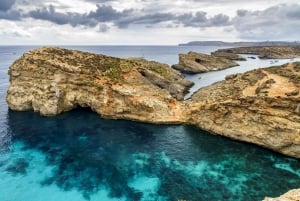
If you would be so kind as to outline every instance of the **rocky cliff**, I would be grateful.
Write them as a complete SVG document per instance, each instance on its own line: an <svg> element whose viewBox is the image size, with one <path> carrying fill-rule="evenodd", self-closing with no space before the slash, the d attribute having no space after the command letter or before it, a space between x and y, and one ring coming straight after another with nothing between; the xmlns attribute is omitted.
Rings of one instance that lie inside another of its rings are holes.
<svg viewBox="0 0 300 201"><path fill-rule="evenodd" d="M300 46L254 46L250 47L238 47L218 50L218 52L223 52L239 54L252 54L259 55L259 58L264 59L288 59L293 58L300 57Z"/></svg>
<svg viewBox="0 0 300 201"><path fill-rule="evenodd" d="M222 57L218 57L216 56L199 53L194 52L190 52L186 54L179 54L179 64L176 64L172 66L173 68L182 72L185 73L193 74L206 72L220 70L231 67L240 65L235 62L226 58Z"/></svg>
<svg viewBox="0 0 300 201"><path fill-rule="evenodd" d="M62 112L70 110L79 106L84 107L89 107L105 118L124 119L156 123L167 123L190 124L213 133L229 137L238 140L253 143L293 157L300 158L300 97L299 93L300 81L300 63L297 63L251 71L246 73L227 76L226 80L201 89L188 100L182 101L185 94L192 83L186 80L176 71L172 69L167 65L135 58L129 59L123 59L88 53L57 48L42 48L27 53L13 63L9 70L10 84L6 98L10 109L20 111L33 110L44 115L56 115Z"/></svg>
<svg viewBox="0 0 300 201"><path fill-rule="evenodd" d="M190 119L187 121L197 126L212 133L223 135L233 139L253 143L293 157L300 158L300 97L299 93L300 83L300 63L296 63L287 65L255 70L242 74L238 74L227 76L226 80L201 89L193 95L189 101L187 115Z"/></svg>
<svg viewBox="0 0 300 201"><path fill-rule="evenodd" d="M128 59L123 59L77 51L58 48L47 47L31 51L25 54L12 64L9 70L10 80L10 84L6 98L10 109L20 111L33 110L43 115L49 116L56 115L62 112L70 110L79 106L84 107L89 107L104 117L116 119L117 118L129 119L157 123L169 123L182 122L182 116L177 113L181 111L182 104L177 100L182 100L185 94L193 83L187 80L176 71L171 69L168 65L136 58Z"/></svg>
<svg viewBox="0 0 300 201"><path fill-rule="evenodd" d="M213 52L210 54L216 57L219 57L231 60L240 61L245 61L246 59L246 58L240 55L233 53L220 51L217 51Z"/></svg>

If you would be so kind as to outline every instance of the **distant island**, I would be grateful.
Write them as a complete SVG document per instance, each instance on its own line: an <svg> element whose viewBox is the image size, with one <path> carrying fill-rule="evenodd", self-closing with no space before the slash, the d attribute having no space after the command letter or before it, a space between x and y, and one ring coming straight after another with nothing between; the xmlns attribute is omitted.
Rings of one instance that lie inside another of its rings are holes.
<svg viewBox="0 0 300 201"><path fill-rule="evenodd" d="M233 42L215 41L191 41L191 42L179 44L179 46L300 46L300 41L295 41L291 42L285 41L267 41L249 42Z"/></svg>

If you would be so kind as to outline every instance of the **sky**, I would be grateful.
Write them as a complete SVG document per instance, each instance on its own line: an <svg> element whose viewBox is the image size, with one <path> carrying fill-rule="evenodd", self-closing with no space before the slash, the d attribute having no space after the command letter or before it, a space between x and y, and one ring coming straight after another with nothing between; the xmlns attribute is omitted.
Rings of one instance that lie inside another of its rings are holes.
<svg viewBox="0 0 300 201"><path fill-rule="evenodd" d="M255 41L276 40L295 41L300 39L300 0L171 0L0 0L0 45L174 45L191 41L206 41L211 40L234 41Z"/></svg>

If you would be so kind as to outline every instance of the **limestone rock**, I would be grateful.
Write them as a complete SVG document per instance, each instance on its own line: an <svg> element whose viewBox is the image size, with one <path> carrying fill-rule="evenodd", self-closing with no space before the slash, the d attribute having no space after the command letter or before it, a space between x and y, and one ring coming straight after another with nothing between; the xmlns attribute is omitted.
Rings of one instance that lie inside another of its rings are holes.
<svg viewBox="0 0 300 201"><path fill-rule="evenodd" d="M214 51L216 52L212 52L211 55L218 57L227 59L232 60L242 61L246 61L246 58L240 55L234 53L219 51Z"/></svg>
<svg viewBox="0 0 300 201"><path fill-rule="evenodd" d="M193 95L188 104L189 109L187 116L191 118L186 121L209 132L225 136L237 140L253 143L293 157L300 158L300 129L299 102L300 98L299 94L292 96L287 96L285 93L299 89L300 85L300 80L295 80L294 77L298 77L300 73L295 71L296 63L277 67L268 68L250 71L242 74L237 74L233 76L227 76L226 80L201 89ZM279 73L284 71L287 70L291 73L290 77L283 76Z"/></svg>
<svg viewBox="0 0 300 201"><path fill-rule="evenodd" d="M252 54L259 55L259 58L264 59L288 59L293 58L300 57L300 47L298 46L252 46L248 47L239 47L223 49L218 50L218 52L223 52L239 54Z"/></svg>
<svg viewBox="0 0 300 201"><path fill-rule="evenodd" d="M104 117L111 118L119 118L158 123L160 122L165 123L182 122L182 115L177 115L177 110L183 105L177 100L182 100L185 94L193 83L185 79L182 75L165 64L149 61L142 59L123 59L78 51L51 47L45 47L25 53L24 55L12 64L9 70L10 80L10 85L8 90L6 99L10 109L19 111L32 110L38 112L42 115L49 116L60 114L62 112L70 110L79 106L84 107L89 107Z"/></svg>
<svg viewBox="0 0 300 201"><path fill-rule="evenodd" d="M103 117L114 119L127 119L155 123L170 123L194 125L204 130L238 140L253 143L293 157L300 158L300 94L293 93L293 97L288 94L300 89L300 79L299 62L287 65L250 71L242 74L227 76L225 80L199 90L188 100L182 101L184 95L192 83L184 79L184 77L167 65L135 58L123 59L78 51L47 47L28 52L12 64L9 70L10 84L6 99L10 109L20 111L33 110L47 116L56 115L77 107L89 107Z"/></svg>
<svg viewBox="0 0 300 201"><path fill-rule="evenodd" d="M299 201L300 199L300 189L294 189L292 190L291 190L284 194L279 197L275 198L271 198L267 197L262 201Z"/></svg>
<svg viewBox="0 0 300 201"><path fill-rule="evenodd" d="M289 96L297 96L299 94L299 90L297 89L294 90L290 92L286 92L286 95Z"/></svg>
<svg viewBox="0 0 300 201"><path fill-rule="evenodd" d="M220 70L239 65L235 62L224 58L218 57L216 57L212 55L208 55L200 53L192 52L187 53L189 54L179 54L179 64L176 64L171 67L175 69L185 73L193 74L206 72Z"/></svg>

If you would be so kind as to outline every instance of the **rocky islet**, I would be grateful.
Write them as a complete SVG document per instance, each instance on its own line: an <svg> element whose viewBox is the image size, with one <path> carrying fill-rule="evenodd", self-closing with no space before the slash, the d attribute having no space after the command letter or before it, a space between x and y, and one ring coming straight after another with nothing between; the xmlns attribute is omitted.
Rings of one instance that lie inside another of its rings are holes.
<svg viewBox="0 0 300 201"><path fill-rule="evenodd" d="M177 64L172 65L172 69L173 68L180 71L181 72L189 74L194 74L220 70L240 65L234 61L232 60L234 54L233 53L231 54L223 53L216 55L210 55L194 52L189 52L186 54L179 54L179 63Z"/></svg>

